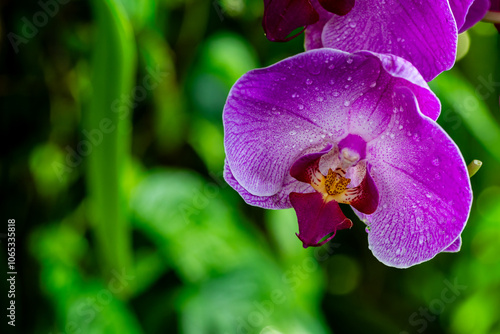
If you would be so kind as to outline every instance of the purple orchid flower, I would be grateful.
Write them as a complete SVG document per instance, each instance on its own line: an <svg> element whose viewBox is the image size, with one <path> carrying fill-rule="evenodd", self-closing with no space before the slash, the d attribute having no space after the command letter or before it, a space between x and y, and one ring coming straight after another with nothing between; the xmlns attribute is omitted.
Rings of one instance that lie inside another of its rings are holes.
<svg viewBox="0 0 500 334"><path fill-rule="evenodd" d="M324 47L334 48L350 52L361 50L368 50L380 53L390 53L401 57L411 62L420 72L426 81L430 81L443 71L451 68L455 62L458 34L466 30L483 18L488 9L490 0L455 0L445 1L387 0L382 4L367 0L358 0L348 15L340 17L325 11L313 0L312 4L318 12L320 17L318 22L307 27L305 43L306 50Z"/></svg>
<svg viewBox="0 0 500 334"><path fill-rule="evenodd" d="M337 230L350 228L352 223L342 212L338 203L349 204L367 225L369 248L380 261L391 266L404 268L430 259L442 251L455 252L460 249L460 235L468 218L472 199L471 188L464 160L456 145L435 121L440 113L440 104L416 69L402 58L363 51L352 54L325 48L306 52L284 60L267 68L250 71L237 81L230 92L224 109L225 147L226 152L225 179L243 198L248 204L270 209L294 208L298 218L300 239L304 247L321 245L332 238Z"/></svg>
<svg viewBox="0 0 500 334"><path fill-rule="evenodd" d="M325 47L351 52L366 50L397 55L409 61L419 70L426 81L430 81L443 71L451 68L455 62L458 34L469 28L484 17L489 7L490 0L451 0L447 1L387 0L383 2L367 0L358 0L340 16L334 11L327 10L323 0L298 1L286 0L266 0L263 24L267 37L273 41L285 41L301 33L286 38L297 27L307 26L305 33L305 49L309 50Z"/></svg>

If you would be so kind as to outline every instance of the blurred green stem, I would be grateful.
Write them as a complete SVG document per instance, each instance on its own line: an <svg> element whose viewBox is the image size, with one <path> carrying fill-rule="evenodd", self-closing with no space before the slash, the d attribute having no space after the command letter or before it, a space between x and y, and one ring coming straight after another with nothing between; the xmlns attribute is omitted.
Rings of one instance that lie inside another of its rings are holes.
<svg viewBox="0 0 500 334"><path fill-rule="evenodd" d="M88 135L84 135L93 143L92 151L88 157L87 177L89 194L89 216L96 239L98 255L105 279L113 278L113 273L124 271L131 276L132 268L131 243L127 201L121 181L124 177L125 168L129 165L130 155L130 135L131 131L130 116L130 103L124 102L134 100L131 93L135 75L136 49L132 28L128 18L119 0L95 0L91 2L96 22L95 41L92 58L92 99L84 120L84 129ZM129 291L123 290L125 296Z"/></svg>
<svg viewBox="0 0 500 334"><path fill-rule="evenodd" d="M182 60L178 65L178 72L179 78L184 78L187 71L193 60L196 53L196 50L199 46L205 33L212 4L217 3L212 1L207 1L187 0L185 3L185 8L184 15L175 48L175 52L177 59Z"/></svg>

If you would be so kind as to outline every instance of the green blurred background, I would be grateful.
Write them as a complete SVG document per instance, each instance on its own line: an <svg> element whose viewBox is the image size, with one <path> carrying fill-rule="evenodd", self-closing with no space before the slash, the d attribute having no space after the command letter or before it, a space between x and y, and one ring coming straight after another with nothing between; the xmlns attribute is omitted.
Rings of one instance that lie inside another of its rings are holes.
<svg viewBox="0 0 500 334"><path fill-rule="evenodd" d="M339 233L333 241L321 248L304 250L296 237L297 221L292 210L270 211L248 206L222 179L224 154L221 112L230 87L246 71L268 65L302 51L302 36L286 44L268 42L261 27L262 1L240 0L70 0L47 0L27 2L7 0L0 4L1 194L1 245L2 309L7 308L7 264L6 247L7 219L16 219L16 328L8 327L2 314L2 332L33 333L184 333L188 334L311 333L500 333L500 221L499 37L493 27L482 22L460 38L460 59L454 69L439 76L430 85L442 100L443 110L439 122L460 147L467 162L477 158L485 164L472 180L475 197L470 219L463 235L463 248L458 254L441 254L429 262L404 270L386 267L371 256L363 224L344 206L355 223L353 229Z"/></svg>

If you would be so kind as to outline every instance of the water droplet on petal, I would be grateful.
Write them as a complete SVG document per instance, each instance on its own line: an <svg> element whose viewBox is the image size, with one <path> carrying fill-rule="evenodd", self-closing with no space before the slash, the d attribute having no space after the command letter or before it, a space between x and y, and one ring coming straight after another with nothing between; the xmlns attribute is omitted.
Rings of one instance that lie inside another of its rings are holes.
<svg viewBox="0 0 500 334"><path fill-rule="evenodd" d="M341 94L337 91L334 91L333 94L334 97L337 97Z"/></svg>
<svg viewBox="0 0 500 334"><path fill-rule="evenodd" d="M298 109L301 110L305 109L304 108L304 106L302 105L298 105Z"/></svg>
<svg viewBox="0 0 500 334"><path fill-rule="evenodd" d="M306 83L307 85L311 85L312 84L312 80L308 78L307 80L306 78Z"/></svg>
<svg viewBox="0 0 500 334"><path fill-rule="evenodd" d="M374 88L376 86L376 82L372 82L369 87L372 88Z"/></svg>
<svg viewBox="0 0 500 334"><path fill-rule="evenodd" d="M295 131L291 131L288 133L292 136L297 134L297 132Z"/></svg>
<svg viewBox="0 0 500 334"><path fill-rule="evenodd" d="M346 100L344 103L344 106L347 107L350 105L350 101Z"/></svg>

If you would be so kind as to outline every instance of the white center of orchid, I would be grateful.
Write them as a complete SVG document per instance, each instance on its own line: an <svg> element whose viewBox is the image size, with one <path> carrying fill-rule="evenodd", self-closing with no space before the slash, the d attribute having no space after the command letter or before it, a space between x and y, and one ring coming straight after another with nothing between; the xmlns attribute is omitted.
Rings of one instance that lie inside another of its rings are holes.
<svg viewBox="0 0 500 334"><path fill-rule="evenodd" d="M355 167L360 160L360 154L355 150L349 147L345 147L341 149L340 153L333 153L338 154L339 160L336 166L337 167L329 168L326 174L322 174L318 168L313 173L314 176L311 181L311 184L315 190L323 194L325 201L335 200L340 203L346 203L347 201L346 197L351 188L347 188L352 180L346 177L347 172L350 168Z"/></svg>
<svg viewBox="0 0 500 334"><path fill-rule="evenodd" d="M342 149L341 154L340 168L345 171L349 168L356 164L359 161L360 157L359 153L347 147L346 147Z"/></svg>

